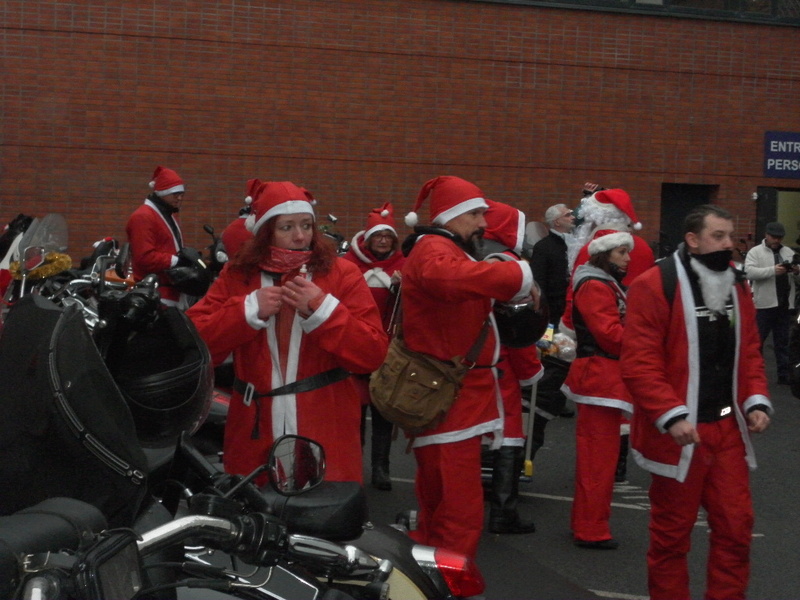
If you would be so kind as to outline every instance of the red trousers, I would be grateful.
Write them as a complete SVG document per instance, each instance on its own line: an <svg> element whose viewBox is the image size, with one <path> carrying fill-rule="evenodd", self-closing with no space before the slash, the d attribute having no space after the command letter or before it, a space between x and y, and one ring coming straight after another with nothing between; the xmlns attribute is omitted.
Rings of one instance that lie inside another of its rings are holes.
<svg viewBox="0 0 800 600"><path fill-rule="evenodd" d="M749 473L745 458L745 448L735 417L731 417L712 423L700 423L697 427L701 442L695 449L686 480L682 483L674 479L653 475L649 494L651 506L650 545L647 556L650 600L681 600L690 598L687 554L690 548L690 537L701 506L706 509L710 531L710 547L707 565L707 583L705 596L706 600L736 600L745 598L750 569L749 553L754 519L749 484Z"/></svg>
<svg viewBox="0 0 800 600"><path fill-rule="evenodd" d="M587 541L600 541L612 538L609 524L615 472L620 448L620 427L621 411L615 408L581 403L577 403L575 489L571 517L571 527L574 538Z"/></svg>
<svg viewBox="0 0 800 600"><path fill-rule="evenodd" d="M419 509L417 530L411 533L414 540L422 544L446 548L475 559L484 521L484 504L481 480L481 437L473 437L459 442L429 445L414 449L417 465L416 483L415 487Z"/></svg>

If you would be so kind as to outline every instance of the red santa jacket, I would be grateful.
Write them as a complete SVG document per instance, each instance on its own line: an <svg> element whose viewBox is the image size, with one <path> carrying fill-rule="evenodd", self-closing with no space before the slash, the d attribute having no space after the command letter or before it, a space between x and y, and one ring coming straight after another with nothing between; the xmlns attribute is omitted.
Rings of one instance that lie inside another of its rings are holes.
<svg viewBox="0 0 800 600"><path fill-rule="evenodd" d="M654 265L655 261L654 255L652 250L645 240L639 236L632 234L634 242L634 247L630 254L631 258L626 275L622 282L626 287L638 276ZM561 324L565 330L573 330L572 317L573 287L571 284L567 290L565 311L561 318ZM580 249L573 266L573 274L579 266L588 262L589 256L587 243Z"/></svg>
<svg viewBox="0 0 800 600"><path fill-rule="evenodd" d="M619 357L623 334L623 321L625 294L608 273L587 263L579 267L573 275L573 284L577 289L574 298L574 303L599 349L609 355ZM576 358L572 363L562 390L573 402L618 408L631 414L633 408L628 391L622 381L619 360L600 355ZM594 279L590 277L607 279L608 283ZM579 357L582 350L578 347Z"/></svg>
<svg viewBox="0 0 800 600"><path fill-rule="evenodd" d="M621 352L622 376L632 396L634 408L631 430L632 453L639 465L653 473L683 481L686 477L693 453L694 445L678 446L662 426L677 414L688 413L689 422L696 423L699 381L698 329L693 294L685 268L676 252L665 260L675 261L678 277L673 304L669 307L662 286L661 268L651 268L633 282L628 292L626 323ZM746 460L751 469L757 466L745 419L746 411L759 403L771 408L756 322L755 310L749 287L745 282L735 285L733 323L735 327L736 345L733 388L735 400L734 411L746 448Z"/></svg>
<svg viewBox="0 0 800 600"><path fill-rule="evenodd" d="M390 292L392 275L397 271L401 270L406 258L399 249L384 260L377 260L368 249L363 237L364 231L360 231L354 236L350 248L343 258L355 264L363 275L380 311L384 326L388 326L394 306L395 296Z"/></svg>
<svg viewBox="0 0 800 600"><path fill-rule="evenodd" d="M279 356L274 315L265 321L258 319L254 291L259 287L279 284L267 273L243 274L226 266L207 294L187 312L211 351L216 365L233 352L236 377L253 385L260 393L340 366L354 373L368 373L378 368L386 354L388 343L373 298L360 272L348 261L337 259L329 273L311 278L327 295L319 307L307 320L294 313L288 356ZM262 398L258 439L251 439L256 417L256 401L246 406L240 393L234 393L230 405L225 434L224 461L226 472L246 474L266 460L273 439L285 433L295 433L315 439L325 447L328 466L326 478L335 481L362 481L360 435L360 402L350 379L343 380L309 392Z"/></svg>
<svg viewBox="0 0 800 600"><path fill-rule="evenodd" d="M494 321L491 315L492 299L508 302L527 297L531 292L533 280L530 268L524 261L510 261L491 263L474 260L451 240L441 236L432 234L419 237L403 268L402 319L404 340L410 349L430 354L442 360L449 360L457 356L464 357L478 337L484 322L489 318L492 325L477 362L478 366L467 372L459 395L443 422L437 427L416 438L414 443L416 447L437 443L453 442L492 432L499 444L502 432L501 401L494 366L498 360L499 346Z"/></svg>
<svg viewBox="0 0 800 600"><path fill-rule="evenodd" d="M159 276L159 286L158 290L162 300L174 303L179 300L180 294L176 289L170 286L163 276L163 272L173 266L173 259L180 249L180 245L163 215L150 200L145 200L144 204L137 208L127 221L126 232L132 255L133 273L135 281L139 281L149 274L155 274ZM180 227L177 215L172 216L180 233Z"/></svg>

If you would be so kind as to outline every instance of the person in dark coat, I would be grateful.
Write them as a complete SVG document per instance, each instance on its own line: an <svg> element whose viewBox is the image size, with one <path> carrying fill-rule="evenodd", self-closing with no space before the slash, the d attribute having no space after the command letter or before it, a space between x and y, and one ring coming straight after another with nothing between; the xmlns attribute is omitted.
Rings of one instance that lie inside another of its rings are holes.
<svg viewBox="0 0 800 600"><path fill-rule="evenodd" d="M564 311L570 275L568 260L568 250L565 237L571 234L575 223L575 217L572 210L563 204L558 204L548 208L545 214L545 220L549 229L548 235L540 240L534 245L530 262L535 281L539 284L555 326Z"/></svg>

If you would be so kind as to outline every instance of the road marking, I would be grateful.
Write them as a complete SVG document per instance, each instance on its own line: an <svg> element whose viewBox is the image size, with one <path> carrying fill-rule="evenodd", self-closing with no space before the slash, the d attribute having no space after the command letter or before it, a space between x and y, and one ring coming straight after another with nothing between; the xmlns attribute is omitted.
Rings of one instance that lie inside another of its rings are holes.
<svg viewBox="0 0 800 600"><path fill-rule="evenodd" d="M519 495L544 499L568 502L573 503L573 497L560 496L545 494L519 491ZM648 511L650 506L646 506L634 504L628 504L616 502L612 502L611 506L621 508L623 508ZM414 483L413 479L394 477L390 478L394 482Z"/></svg>
<svg viewBox="0 0 800 600"><path fill-rule="evenodd" d="M625 594L614 592L609 592L597 590L588 590L597 595L601 597L612 598L623 600L649 600L649 596L643 596L637 595Z"/></svg>
<svg viewBox="0 0 800 600"><path fill-rule="evenodd" d="M558 496L545 494L526 492L519 492L519 496L523 496L554 500L563 501L573 503L573 497ZM649 507L633 504L626 504L612 501L611 506L615 507L632 509L635 510L649 510Z"/></svg>

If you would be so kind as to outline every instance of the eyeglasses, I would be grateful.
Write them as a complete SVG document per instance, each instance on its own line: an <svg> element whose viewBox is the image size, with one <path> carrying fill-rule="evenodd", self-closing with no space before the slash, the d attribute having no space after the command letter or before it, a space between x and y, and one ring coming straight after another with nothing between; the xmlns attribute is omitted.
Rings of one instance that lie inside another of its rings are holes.
<svg viewBox="0 0 800 600"><path fill-rule="evenodd" d="M388 232L384 233L375 233L370 236L371 239L386 239L390 240L394 239L394 235Z"/></svg>

